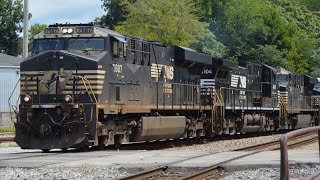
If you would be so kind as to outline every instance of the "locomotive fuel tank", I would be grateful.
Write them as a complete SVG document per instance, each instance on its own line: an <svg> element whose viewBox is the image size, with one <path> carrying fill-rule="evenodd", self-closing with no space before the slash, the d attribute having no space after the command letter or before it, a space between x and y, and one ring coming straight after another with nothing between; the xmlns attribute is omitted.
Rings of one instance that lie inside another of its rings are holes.
<svg viewBox="0 0 320 180"><path fill-rule="evenodd" d="M309 127L311 124L311 116L310 114L306 114L304 115L300 114L295 117L297 118L293 118L294 120L293 128L296 129Z"/></svg>
<svg viewBox="0 0 320 180"><path fill-rule="evenodd" d="M137 141L149 141L154 140L171 139L180 138L184 136L186 128L186 117L184 116L159 116L155 117L142 117L139 122L138 124L137 131L135 134L134 140Z"/></svg>

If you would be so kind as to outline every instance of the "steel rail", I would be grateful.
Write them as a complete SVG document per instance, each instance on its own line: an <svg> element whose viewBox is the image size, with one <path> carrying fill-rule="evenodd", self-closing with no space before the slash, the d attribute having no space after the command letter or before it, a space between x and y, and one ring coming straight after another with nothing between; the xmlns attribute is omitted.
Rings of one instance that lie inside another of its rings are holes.
<svg viewBox="0 0 320 180"><path fill-rule="evenodd" d="M155 169L144 171L140 173L126 177L118 179L120 180L140 180L147 179L152 177L157 176L161 174L168 169L168 166L162 166L164 167L160 167Z"/></svg>
<svg viewBox="0 0 320 180"><path fill-rule="evenodd" d="M240 148L233 150L234 151L250 151L264 148L265 147L269 147L273 145L276 145L278 142L278 140L274 140L276 141L272 141L261 144L259 144L251 146Z"/></svg>
<svg viewBox="0 0 320 180"><path fill-rule="evenodd" d="M0 137L0 143L3 142L14 142L15 138L16 137Z"/></svg>
<svg viewBox="0 0 320 180"><path fill-rule="evenodd" d="M210 176L210 179L216 179L211 177L212 176L213 176L220 172L220 166L213 166L211 167L206 169L199 172L183 178L180 180L195 180L209 178Z"/></svg>
<svg viewBox="0 0 320 180"><path fill-rule="evenodd" d="M278 150L280 149L279 140L276 140L272 141L264 143L251 146L239 148L232 151L245 151L262 150L260 151L265 150L264 148L268 148L267 150ZM302 144L307 144L312 142L317 139L317 137L313 137L313 138L301 141L295 142L297 143L289 144L290 149L291 148L296 147ZM315 133L309 133L304 135L292 138L291 140L297 140L302 138L307 137ZM277 146L278 147L270 148L273 146Z"/></svg>
<svg viewBox="0 0 320 180"><path fill-rule="evenodd" d="M15 135L15 132L1 132L0 135L1 136L14 135Z"/></svg>
<svg viewBox="0 0 320 180"><path fill-rule="evenodd" d="M221 169L219 165L220 163L216 165L212 167L211 167L199 172L183 178L180 180L193 180L204 179L208 177L212 179L213 178L212 176L216 175L220 170ZM265 143L252 146L248 147L240 148L233 151L255 150L270 146L277 145L277 147L269 149L272 150L276 150L280 149L279 144L278 145L279 141L277 140L275 141L273 141ZM318 137L314 137L309 139L296 142L289 145L288 144L288 148L292 148L297 147L302 145L311 143L318 139ZM305 135L306 136L310 134ZM299 138L294 138L297 139Z"/></svg>
<svg viewBox="0 0 320 180"><path fill-rule="evenodd" d="M309 144L314 142L319 139L318 138L318 137L315 137L302 141L291 144L288 145L289 150L291 148L293 148L298 147L302 145ZM277 150L280 149L279 147Z"/></svg>

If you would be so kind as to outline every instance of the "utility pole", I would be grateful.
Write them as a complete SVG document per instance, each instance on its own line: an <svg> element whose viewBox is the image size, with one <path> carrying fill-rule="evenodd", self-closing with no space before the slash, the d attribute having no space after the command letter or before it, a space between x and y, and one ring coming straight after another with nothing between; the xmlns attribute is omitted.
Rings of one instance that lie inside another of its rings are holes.
<svg viewBox="0 0 320 180"><path fill-rule="evenodd" d="M28 0L24 0L24 16L23 25L24 23L23 32L23 59L26 59L28 56L28 26L29 10L29 4Z"/></svg>

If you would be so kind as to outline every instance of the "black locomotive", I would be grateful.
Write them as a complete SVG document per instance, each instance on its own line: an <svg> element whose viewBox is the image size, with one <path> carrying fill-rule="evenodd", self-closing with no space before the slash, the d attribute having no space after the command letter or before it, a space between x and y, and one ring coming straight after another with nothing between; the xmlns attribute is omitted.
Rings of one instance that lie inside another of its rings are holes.
<svg viewBox="0 0 320 180"><path fill-rule="evenodd" d="M304 76L291 73L281 68L275 68L262 64L257 64L246 62L239 63L213 57L179 46L167 47L135 37L123 35L93 24L56 24L50 26L34 37L32 56L21 63L21 101L15 125L16 129L16 141L22 149L41 149L46 152L52 149L59 148L65 150L72 147L86 149L90 146L120 145L125 143L180 138L184 138L253 132L270 131L285 129L293 129L311 126L319 123L319 97L318 80L308 76Z"/></svg>

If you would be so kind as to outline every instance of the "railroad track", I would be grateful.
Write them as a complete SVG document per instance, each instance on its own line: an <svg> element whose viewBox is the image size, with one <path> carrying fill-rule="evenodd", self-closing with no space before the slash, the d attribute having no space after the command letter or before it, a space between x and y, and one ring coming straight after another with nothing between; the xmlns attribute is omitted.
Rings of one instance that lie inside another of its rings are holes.
<svg viewBox="0 0 320 180"><path fill-rule="evenodd" d="M145 171L142 172L134 175L123 178L120 180L141 180L153 178L161 176L161 174L163 174L168 168L168 166L163 166L158 168Z"/></svg>
<svg viewBox="0 0 320 180"><path fill-rule="evenodd" d="M14 142L15 138L16 137L0 137L0 143L5 142Z"/></svg>
<svg viewBox="0 0 320 180"><path fill-rule="evenodd" d="M14 136L15 134L15 132L0 132L0 137L3 136Z"/></svg>
<svg viewBox="0 0 320 180"><path fill-rule="evenodd" d="M191 180L208 179L218 179L219 175L218 175L220 172L222 168L218 165L211 167L194 174L191 175L183 178L180 180Z"/></svg>
<svg viewBox="0 0 320 180"><path fill-rule="evenodd" d="M0 134L0 143L3 142L13 142L15 137L14 138L15 134L14 132L5 133L3 132L1 133Z"/></svg>
<svg viewBox="0 0 320 180"><path fill-rule="evenodd" d="M217 142L227 140L243 139L256 137L260 137L273 135L277 134L281 134L284 132L262 132L259 134L251 133L245 134L225 135L218 136L210 138L198 138L182 139L178 139L161 141L141 142L142 143L125 144L121 145L120 150L142 150L140 149L147 150L156 150L165 149L169 148L176 147L190 146L198 144L204 144L213 142ZM109 149L110 150L115 149L118 149L113 146L106 146L105 149Z"/></svg>
<svg viewBox="0 0 320 180"><path fill-rule="evenodd" d="M234 151L267 151L278 150L280 149L280 145L279 140L274 140L276 141L272 141L265 143L259 144L257 145L240 148L233 150ZM301 146L302 145L311 143L317 140L319 140L318 139L315 133L310 133L308 134L307 134L290 139L288 146L288 148L292 148ZM307 138L310 137L312 138Z"/></svg>
<svg viewBox="0 0 320 180"><path fill-rule="evenodd" d="M181 180L188 180L209 179L218 179L220 173L223 168L221 168L222 165L229 162L239 159L243 157L252 155L258 153L262 151L271 150L276 150L280 149L280 145L279 140L275 140L277 141L272 141L270 142L242 148L236 149L233 151L254 151L254 152L246 155L237 157L223 162L218 163L210 167L190 175L182 178ZM161 179L161 178L170 167L171 166L164 166L146 171L130 176L123 178L120 179L122 180L134 180L157 179ZM290 149L302 146L303 145L312 143L318 140L318 136L312 136L311 138L307 138L313 134L307 134L293 139L290 139L291 143L289 143L288 148ZM175 163L171 163L171 165L173 164Z"/></svg>
<svg viewBox="0 0 320 180"><path fill-rule="evenodd" d="M206 169L202 171L191 175L180 180L190 180L209 179L217 179L219 178L219 174L222 168L219 166L225 163L230 162L240 158L236 158L222 163L220 163L212 167ZM274 148L268 148L268 150L279 150L280 148L280 144L278 140L276 141L271 142L267 143L264 143L259 146L260 145L256 145L251 147L244 148L240 148L244 151L245 149L246 151L250 150L250 151L254 150L258 150L259 151L255 151L253 154L257 153L261 151L262 150L258 148L264 148L268 145L270 145ZM288 149L290 149L302 146L303 145L309 144L314 142L318 140L318 137L314 137L304 140L295 142L288 145ZM275 145L274 142L278 143L277 144L277 146L273 146ZM237 151L240 151L240 149L237 149ZM250 154L248 155L253 155L251 154Z"/></svg>

